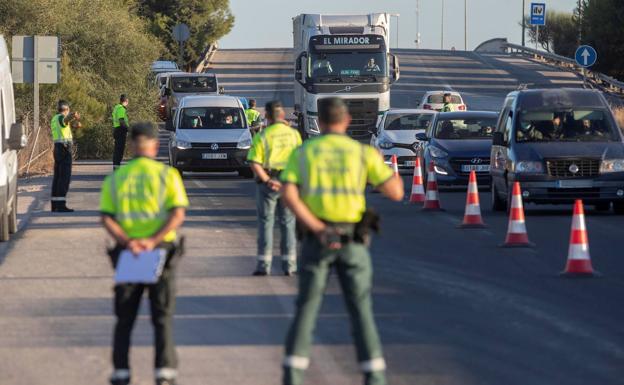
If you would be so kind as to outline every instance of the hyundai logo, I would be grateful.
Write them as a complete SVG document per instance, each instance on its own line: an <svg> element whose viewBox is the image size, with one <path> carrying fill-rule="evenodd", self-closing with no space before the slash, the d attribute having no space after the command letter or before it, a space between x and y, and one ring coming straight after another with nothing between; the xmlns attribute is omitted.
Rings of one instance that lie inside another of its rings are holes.
<svg viewBox="0 0 624 385"><path fill-rule="evenodd" d="M471 161L472 164L480 164L484 161L480 158L472 158Z"/></svg>
<svg viewBox="0 0 624 385"><path fill-rule="evenodd" d="M219 149L219 145L217 143L213 143L214 144L211 144L210 148L212 149L210 150L217 151Z"/></svg>
<svg viewBox="0 0 624 385"><path fill-rule="evenodd" d="M578 165L574 164L571 164L569 168L569 171L573 174L574 174L578 173L580 169L579 169Z"/></svg>

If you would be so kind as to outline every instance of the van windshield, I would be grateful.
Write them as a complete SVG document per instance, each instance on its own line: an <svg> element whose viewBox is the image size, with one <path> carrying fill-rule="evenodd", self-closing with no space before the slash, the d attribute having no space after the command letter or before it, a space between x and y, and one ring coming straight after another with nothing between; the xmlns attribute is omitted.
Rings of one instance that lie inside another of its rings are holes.
<svg viewBox="0 0 624 385"><path fill-rule="evenodd" d="M193 76L185 77L177 76L171 78L172 88L173 92L180 93L217 93L217 87L216 78L213 76Z"/></svg>
<svg viewBox="0 0 624 385"><path fill-rule="evenodd" d="M489 139L492 137L496 123L496 118L483 118L481 119L459 119L445 120L439 119L436 125L434 137L438 139L450 140L457 139Z"/></svg>
<svg viewBox="0 0 624 385"><path fill-rule="evenodd" d="M384 130L427 130L429 127L434 114L415 113L401 113L399 114L388 114L385 123Z"/></svg>
<svg viewBox="0 0 624 385"><path fill-rule="evenodd" d="M240 108L232 107L195 107L181 109L181 113L179 129L239 129L244 128L243 112Z"/></svg>
<svg viewBox="0 0 624 385"><path fill-rule="evenodd" d="M517 142L602 142L619 140L605 110L584 108L576 110L538 110L520 111L517 122L516 137Z"/></svg>

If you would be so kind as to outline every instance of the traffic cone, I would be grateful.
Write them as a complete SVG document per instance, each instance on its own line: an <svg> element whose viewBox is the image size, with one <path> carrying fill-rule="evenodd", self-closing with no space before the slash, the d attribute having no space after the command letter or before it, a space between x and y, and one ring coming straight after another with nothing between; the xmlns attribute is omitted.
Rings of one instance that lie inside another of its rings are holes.
<svg viewBox="0 0 624 385"><path fill-rule="evenodd" d="M476 173L473 169L470 174L467 192L467 197L466 202L465 213L463 221L459 226L461 228L482 228L486 227L482 219Z"/></svg>
<svg viewBox="0 0 624 385"><path fill-rule="evenodd" d="M421 203L425 201L425 193L423 184L422 171L420 157L416 157L413 178L412 188L410 197L409 202L412 203Z"/></svg>
<svg viewBox="0 0 624 385"><path fill-rule="evenodd" d="M437 181L436 177L434 161L432 160L429 164L427 181L427 185L423 210L432 211L440 211L442 210L439 198Z"/></svg>
<svg viewBox="0 0 624 385"><path fill-rule="evenodd" d="M394 172L395 175L399 175L398 164L398 160L396 155L392 155L391 158L391 162L392 168Z"/></svg>
<svg viewBox="0 0 624 385"><path fill-rule="evenodd" d="M525 218L521 193L520 182L514 182L511 200L511 205L507 236L505 241L502 247L531 247L534 245L529 241L525 223Z"/></svg>
<svg viewBox="0 0 624 385"><path fill-rule="evenodd" d="M572 222L569 248L566 266L561 275L571 277L590 277L596 275L593 269L590 256L587 232L585 222L584 209L582 200L576 200L575 202Z"/></svg>

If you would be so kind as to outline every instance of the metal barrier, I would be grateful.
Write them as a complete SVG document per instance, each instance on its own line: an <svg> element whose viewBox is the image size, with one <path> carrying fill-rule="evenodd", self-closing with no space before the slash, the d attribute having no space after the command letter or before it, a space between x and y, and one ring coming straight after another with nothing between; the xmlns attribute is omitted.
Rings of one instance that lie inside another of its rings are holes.
<svg viewBox="0 0 624 385"><path fill-rule="evenodd" d="M211 44L210 44L204 52L202 61L198 64L195 70L195 72L199 73L204 72L210 68L210 64L218 48L218 44L216 42Z"/></svg>

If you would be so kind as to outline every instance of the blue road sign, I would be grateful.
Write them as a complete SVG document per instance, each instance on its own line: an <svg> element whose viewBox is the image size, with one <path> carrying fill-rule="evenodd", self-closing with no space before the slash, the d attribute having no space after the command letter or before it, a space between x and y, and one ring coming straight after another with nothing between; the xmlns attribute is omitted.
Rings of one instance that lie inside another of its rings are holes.
<svg viewBox="0 0 624 385"><path fill-rule="evenodd" d="M596 50L592 47L587 45L582 45L577 48L575 55L575 59L578 65L585 67L591 67L596 63L597 59L597 54Z"/></svg>
<svg viewBox="0 0 624 385"><path fill-rule="evenodd" d="M530 24L535 25L544 26L546 23L546 3L531 3L531 11Z"/></svg>

